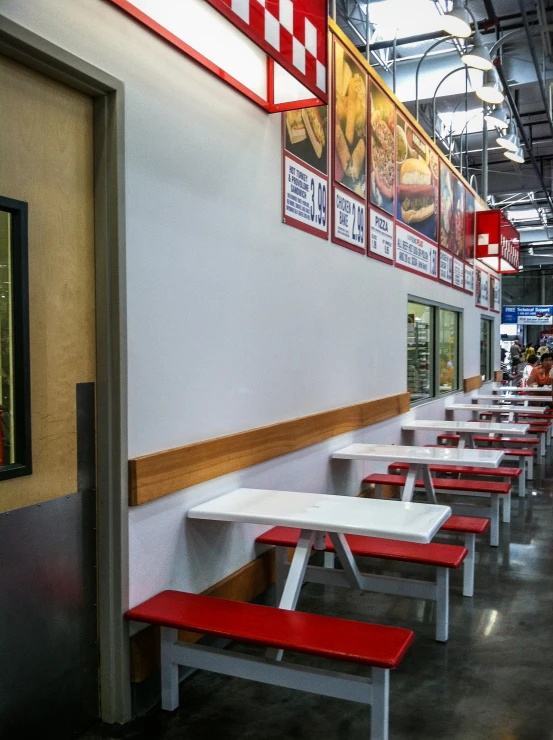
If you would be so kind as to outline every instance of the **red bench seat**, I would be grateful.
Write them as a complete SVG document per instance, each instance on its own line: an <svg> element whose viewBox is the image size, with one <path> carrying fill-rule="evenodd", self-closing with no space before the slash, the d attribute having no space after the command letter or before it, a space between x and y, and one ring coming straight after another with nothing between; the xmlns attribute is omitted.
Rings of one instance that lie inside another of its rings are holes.
<svg viewBox="0 0 553 740"><path fill-rule="evenodd" d="M454 474L484 476L506 478L519 478L522 472L520 468L511 468L507 467L493 468L468 467L464 466L447 465L431 465L428 469L432 472ZM409 470L409 464L397 462L388 466L389 473L393 473L396 470Z"/></svg>
<svg viewBox="0 0 553 740"><path fill-rule="evenodd" d="M468 492L475 493L503 495L508 495L511 491L511 484L505 482L487 481L465 480L456 480L441 478L433 478L434 489L445 493L454 492ZM386 485L404 486L406 478L401 475L379 474L372 474L364 479L362 483L371 483L377 485ZM424 489L424 482L418 479L415 484L417 489Z"/></svg>
<svg viewBox="0 0 553 740"><path fill-rule="evenodd" d="M453 569L459 568L467 554L467 549L460 546L430 543L426 544L412 543L394 540L356 535L344 535L354 556L367 557L431 565ZM256 539L256 543L292 547L296 547L300 534L300 529L283 527L275 527ZM325 552L335 552L335 548L327 534L325 544Z"/></svg>
<svg viewBox="0 0 553 740"><path fill-rule="evenodd" d="M384 740L388 738L389 712L389 671L399 665L414 638L411 630L238 602L202 595L166 590L131 609L124 615L127 619L161 626L162 708L172 712L179 704L179 665L204 670L328 696L347 699L371 705L371 740ZM371 667L371 679L309 667L280 663L280 655L273 659L243 654L199 643L189 644L178 641L178 629L190 630L204 634L265 647L355 663Z"/></svg>
<svg viewBox="0 0 553 740"><path fill-rule="evenodd" d="M405 629L357 622L349 620L287 610L183 592L166 590L128 611L125 616L130 620L201 633L266 647L271 647L328 658L390 669L397 668L414 637L414 632Z"/></svg>

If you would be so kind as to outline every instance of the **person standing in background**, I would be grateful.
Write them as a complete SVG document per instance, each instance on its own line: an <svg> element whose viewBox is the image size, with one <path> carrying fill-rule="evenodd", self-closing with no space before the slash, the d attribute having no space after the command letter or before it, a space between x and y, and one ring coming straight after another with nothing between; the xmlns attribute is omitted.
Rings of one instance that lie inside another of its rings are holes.
<svg viewBox="0 0 553 740"><path fill-rule="evenodd" d="M535 354L535 349L532 344L533 343L528 343L526 348L525 355L525 360L528 362L529 357Z"/></svg>
<svg viewBox="0 0 553 740"><path fill-rule="evenodd" d="M521 360L521 356L522 348L518 339L515 339L511 346L510 351L511 369L513 374L516 374L519 364Z"/></svg>
<svg viewBox="0 0 553 740"><path fill-rule="evenodd" d="M536 354L540 357L544 354L548 352L548 349L547 344L545 339L542 339L538 348L536 352Z"/></svg>

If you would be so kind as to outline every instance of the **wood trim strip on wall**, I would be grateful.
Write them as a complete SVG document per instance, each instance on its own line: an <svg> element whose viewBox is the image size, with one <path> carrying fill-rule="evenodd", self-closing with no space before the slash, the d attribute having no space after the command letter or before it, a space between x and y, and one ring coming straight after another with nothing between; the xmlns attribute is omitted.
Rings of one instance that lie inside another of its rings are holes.
<svg viewBox="0 0 553 740"><path fill-rule="evenodd" d="M477 375L469 378L465 378L463 381L463 391L466 393L481 388L483 383L481 375Z"/></svg>
<svg viewBox="0 0 553 740"><path fill-rule="evenodd" d="M226 474L240 470L321 442L329 438L359 429L394 417L407 412L410 407L410 394L406 392L275 424L268 426L201 442L136 458L129 461L129 506L137 506Z"/></svg>
<svg viewBox="0 0 553 740"><path fill-rule="evenodd" d="M503 371L501 370L498 370L494 371L494 381L499 382L501 382L503 379Z"/></svg>
<svg viewBox="0 0 553 740"><path fill-rule="evenodd" d="M207 589L202 594L220 598L244 602L250 602L259 596L275 582L275 548L271 548L258 557L224 579ZM130 639L130 647L131 665L130 674L132 683L138 683L149 677L160 664L160 654L159 627L150 626L133 635ZM203 634L179 630L179 640L183 642L194 643L201 638Z"/></svg>

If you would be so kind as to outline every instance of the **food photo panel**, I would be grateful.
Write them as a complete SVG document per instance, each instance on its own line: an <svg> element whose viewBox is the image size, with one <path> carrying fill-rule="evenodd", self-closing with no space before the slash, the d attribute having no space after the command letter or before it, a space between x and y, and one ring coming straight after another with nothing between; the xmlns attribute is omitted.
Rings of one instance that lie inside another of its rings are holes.
<svg viewBox="0 0 553 740"><path fill-rule="evenodd" d="M453 177L453 212L454 222L455 244L454 252L459 258L463 259L467 258L465 250L465 186L457 177Z"/></svg>
<svg viewBox="0 0 553 740"><path fill-rule="evenodd" d="M475 258L475 200L473 195L470 191L466 190L465 215L465 251L464 255L466 260L471 261Z"/></svg>
<svg viewBox="0 0 553 740"><path fill-rule="evenodd" d="M335 46L334 83L334 103L335 107L334 124L334 176L337 183L347 188L362 198L366 198L367 122L367 94L368 74L354 60L343 46L336 41Z"/></svg>
<svg viewBox="0 0 553 740"><path fill-rule="evenodd" d="M396 128L396 186L397 192L396 217L399 222L407 225L432 241L437 242L439 175L439 162L437 154L430 148L404 118L398 114Z"/></svg>
<svg viewBox="0 0 553 740"><path fill-rule="evenodd" d="M370 128L371 138L370 161L370 199L373 204L393 216L394 212L395 176L395 149L394 145L395 133L395 105L371 79L370 88ZM398 152L398 160L404 161L406 157L406 141L402 139L397 143L401 148L401 157Z"/></svg>
<svg viewBox="0 0 553 740"><path fill-rule="evenodd" d="M327 106L321 106L289 111L285 115L285 149L291 154L320 172L326 175L328 170L327 159Z"/></svg>
<svg viewBox="0 0 553 740"><path fill-rule="evenodd" d="M444 162L440 162L440 245L454 254L455 237L454 230L453 207L453 175L451 171Z"/></svg>

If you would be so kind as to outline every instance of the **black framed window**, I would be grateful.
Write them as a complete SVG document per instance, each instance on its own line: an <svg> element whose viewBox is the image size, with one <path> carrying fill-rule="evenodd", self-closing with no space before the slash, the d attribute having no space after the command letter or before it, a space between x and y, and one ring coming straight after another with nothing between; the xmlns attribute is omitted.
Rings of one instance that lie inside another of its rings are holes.
<svg viewBox="0 0 553 740"><path fill-rule="evenodd" d="M407 331L407 388L411 395L411 406L459 390L462 376L461 371L462 355L461 350L462 312L454 307L446 306L417 299L409 299L408 304Z"/></svg>
<svg viewBox="0 0 553 740"><path fill-rule="evenodd" d="M30 383L29 316L28 269L28 215L26 203L0 196L0 400L1 435L0 444L0 480L30 474L32 470L31 457L31 416Z"/></svg>
<svg viewBox="0 0 553 740"><path fill-rule="evenodd" d="M480 345L480 369L483 381L491 380L493 369L493 328L494 324L493 319L481 317Z"/></svg>

